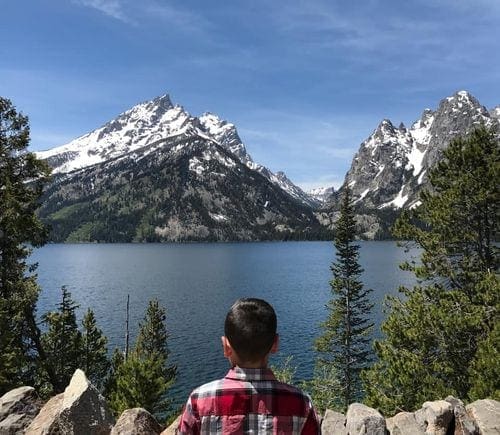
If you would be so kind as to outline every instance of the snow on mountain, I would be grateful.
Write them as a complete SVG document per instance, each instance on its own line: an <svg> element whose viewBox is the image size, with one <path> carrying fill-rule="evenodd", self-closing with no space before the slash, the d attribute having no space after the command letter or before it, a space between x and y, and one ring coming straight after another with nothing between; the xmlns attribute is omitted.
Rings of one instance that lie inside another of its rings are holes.
<svg viewBox="0 0 500 435"><path fill-rule="evenodd" d="M139 159L146 152L154 152L152 145L173 137L199 137L216 142L234 155L249 168L258 172L297 200L314 207L319 205L318 201L304 192L281 172L275 174L264 166L254 162L238 134L235 125L226 121L211 113L205 113L198 118L191 115L181 106L173 105L168 94L151 100L141 103L122 113L118 117L99 128L74 140L69 143L49 150L36 153L38 157L46 160L52 168L54 174L65 173L85 168L130 154ZM199 170L200 166L193 163L192 167Z"/></svg>
<svg viewBox="0 0 500 435"><path fill-rule="evenodd" d="M77 169L81 169L119 156L139 149L156 141L184 133L193 127L193 120L187 112L180 106L173 106L167 94L154 100L139 104L121 114L115 119L107 123L103 126L64 145L46 151L36 152L39 158L46 159L53 169L53 173L67 173Z"/></svg>
<svg viewBox="0 0 500 435"><path fill-rule="evenodd" d="M312 189L307 192L309 196L310 196L316 199L322 203L326 202L332 195L335 191L334 187L320 187L318 188Z"/></svg>

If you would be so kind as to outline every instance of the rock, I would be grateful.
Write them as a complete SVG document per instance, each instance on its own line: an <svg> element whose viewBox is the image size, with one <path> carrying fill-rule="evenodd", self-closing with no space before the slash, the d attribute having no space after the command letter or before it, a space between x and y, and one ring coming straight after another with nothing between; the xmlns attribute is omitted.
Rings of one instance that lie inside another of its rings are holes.
<svg viewBox="0 0 500 435"><path fill-rule="evenodd" d="M28 386L24 386L12 390L4 394L0 399L0 434L11 434L22 433L35 417L41 409L42 405L34 388Z"/></svg>
<svg viewBox="0 0 500 435"><path fill-rule="evenodd" d="M385 420L379 412L365 405L358 403L354 403L349 406L346 417L346 427L348 435L362 435L366 434L375 435L386 435L386 427Z"/></svg>
<svg viewBox="0 0 500 435"><path fill-rule="evenodd" d="M132 408L124 411L119 418L112 430L110 435L158 435L162 432L162 428L153 415L143 408Z"/></svg>
<svg viewBox="0 0 500 435"><path fill-rule="evenodd" d="M26 435L39 435L59 433L77 435L84 435L88 434L99 435L109 434L114 424L114 420L103 398L98 391L87 379L83 371L77 369L74 374L69 385L64 392L50 399L27 429Z"/></svg>
<svg viewBox="0 0 500 435"><path fill-rule="evenodd" d="M466 406L466 411L469 416L475 420L479 429L479 433L482 435L500 435L500 402L492 399L485 399L483 400L478 400Z"/></svg>
<svg viewBox="0 0 500 435"><path fill-rule="evenodd" d="M337 412L327 409L323 418L321 425L321 430L322 434L348 435L345 427L346 421L346 417L341 413Z"/></svg>
<svg viewBox="0 0 500 435"><path fill-rule="evenodd" d="M445 400L451 404L453 408L454 420L453 435L479 435L479 429L476 423L467 413L464 404L461 400L457 399L452 396L448 396Z"/></svg>
<svg viewBox="0 0 500 435"><path fill-rule="evenodd" d="M58 414L62 405L64 393L60 393L49 400L43 407L40 412L31 423L26 430L26 435L51 434L58 430L58 427L56 421Z"/></svg>
<svg viewBox="0 0 500 435"><path fill-rule="evenodd" d="M415 416L416 420L425 432L425 434L434 435L446 435L449 427L453 419L453 406L448 402L444 400L437 400L439 401L426 402L422 405L422 409L415 412Z"/></svg>
<svg viewBox="0 0 500 435"><path fill-rule="evenodd" d="M417 422L414 413L406 412L401 412L392 417L387 419L386 422L387 429L391 435L424 435L425 433L421 426Z"/></svg>
<svg viewBox="0 0 500 435"><path fill-rule="evenodd" d="M181 415L179 415L173 423L164 430L161 434L162 435L177 435L178 433L178 428L180 423Z"/></svg>

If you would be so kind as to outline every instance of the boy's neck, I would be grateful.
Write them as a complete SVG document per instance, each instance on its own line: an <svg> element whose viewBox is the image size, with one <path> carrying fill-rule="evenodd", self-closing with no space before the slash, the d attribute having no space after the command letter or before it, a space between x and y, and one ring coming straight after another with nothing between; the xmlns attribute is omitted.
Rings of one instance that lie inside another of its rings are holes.
<svg viewBox="0 0 500 435"><path fill-rule="evenodd" d="M246 369L267 369L268 367L267 363L262 364L260 363L243 363L239 364L234 364L234 366L239 368Z"/></svg>

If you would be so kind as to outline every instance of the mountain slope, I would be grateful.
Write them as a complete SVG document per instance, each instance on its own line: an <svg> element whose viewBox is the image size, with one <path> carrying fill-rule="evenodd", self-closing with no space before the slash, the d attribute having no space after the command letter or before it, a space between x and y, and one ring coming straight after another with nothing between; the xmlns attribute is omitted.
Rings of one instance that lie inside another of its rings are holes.
<svg viewBox="0 0 500 435"><path fill-rule="evenodd" d="M215 141L201 135L194 134L186 129L182 134L154 142L120 156L68 173L59 173L45 194L40 212L41 217L53 227L52 237L55 242L70 241L136 242L155 241L214 241L319 238L324 231L309 208L295 200L261 174L242 163L239 158Z"/></svg>

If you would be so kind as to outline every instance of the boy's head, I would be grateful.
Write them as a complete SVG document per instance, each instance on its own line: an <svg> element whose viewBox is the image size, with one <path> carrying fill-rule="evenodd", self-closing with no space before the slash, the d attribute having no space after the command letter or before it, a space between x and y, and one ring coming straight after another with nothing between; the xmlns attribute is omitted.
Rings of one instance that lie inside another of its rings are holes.
<svg viewBox="0 0 500 435"><path fill-rule="evenodd" d="M229 342L230 347L236 354L240 363L252 363L261 361L266 359L269 353L276 350L277 344L277 320L275 312L271 305L262 299L252 298L243 298L236 301L228 312L225 322L225 337Z"/></svg>

